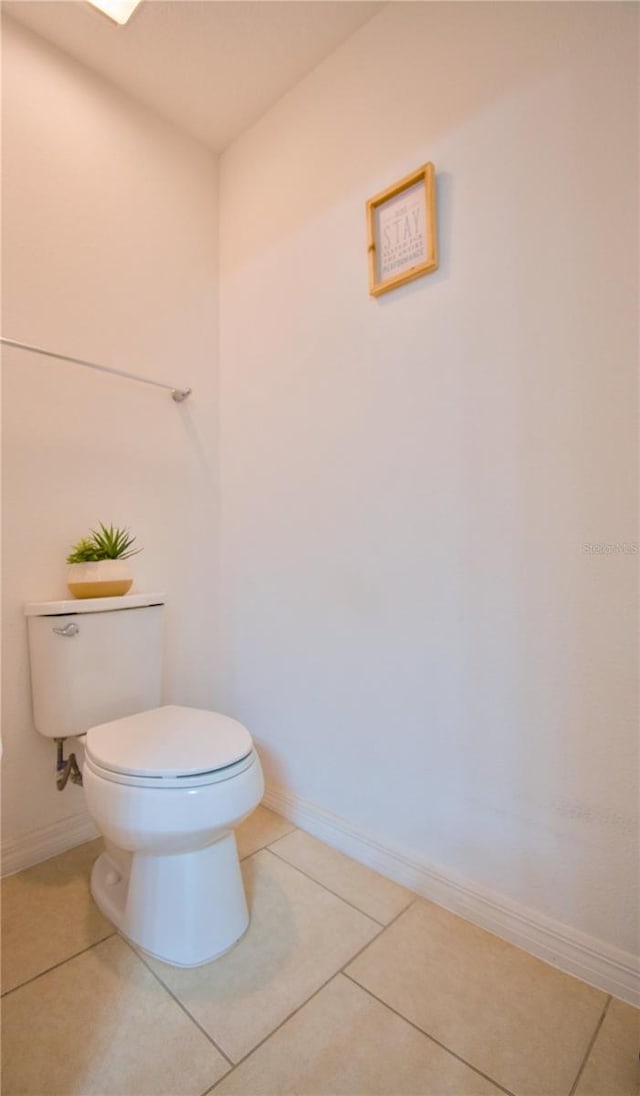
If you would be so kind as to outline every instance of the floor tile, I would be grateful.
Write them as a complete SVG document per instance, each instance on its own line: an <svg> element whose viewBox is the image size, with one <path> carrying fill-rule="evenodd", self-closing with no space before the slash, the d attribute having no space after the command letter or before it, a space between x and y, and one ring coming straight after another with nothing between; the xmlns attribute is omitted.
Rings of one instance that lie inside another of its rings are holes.
<svg viewBox="0 0 640 1096"><path fill-rule="evenodd" d="M364 946L381 929L378 925L266 850L262 850L242 863L252 920L248 932L228 954L205 966L189 969L172 967L153 959L145 958L170 989L231 1059L236 1062L251 1050Z"/></svg>
<svg viewBox="0 0 640 1096"><path fill-rule="evenodd" d="M519 1096L562 1096L570 1091L607 1000L606 995L536 959L495 936L428 902L416 902L347 968L347 972L366 988L465 1060Z"/></svg>
<svg viewBox="0 0 640 1096"><path fill-rule="evenodd" d="M388 923L415 899L415 894L409 891L300 830L296 830L275 843L270 850L295 866L369 916L384 924Z"/></svg>
<svg viewBox="0 0 640 1096"><path fill-rule="evenodd" d="M3 1001L3 1062L2 1091L8 1096L129 1096L198 1096L227 1072L229 1064L154 977L126 943L116 935L8 995Z"/></svg>
<svg viewBox="0 0 640 1096"><path fill-rule="evenodd" d="M640 1064L638 1057L640 1050L640 1010L614 999L610 1003L602 1026L596 1039L576 1089L576 1096L636 1096L640 1091Z"/></svg>
<svg viewBox="0 0 640 1096"><path fill-rule="evenodd" d="M338 976L214 1088L215 1096L290 1096L296 1092L309 1096L353 1096L360 1093L369 1096L414 1096L497 1096L501 1091L438 1046L342 975Z"/></svg>
<svg viewBox="0 0 640 1096"><path fill-rule="evenodd" d="M2 991L6 992L113 933L115 928L100 913L90 897L89 880L92 864L102 850L102 843L100 839L78 846L58 856L2 880Z"/></svg>
<svg viewBox="0 0 640 1096"><path fill-rule="evenodd" d="M264 806L259 807L246 819L236 831L236 838L239 857L243 859L286 834L296 828L291 823Z"/></svg>

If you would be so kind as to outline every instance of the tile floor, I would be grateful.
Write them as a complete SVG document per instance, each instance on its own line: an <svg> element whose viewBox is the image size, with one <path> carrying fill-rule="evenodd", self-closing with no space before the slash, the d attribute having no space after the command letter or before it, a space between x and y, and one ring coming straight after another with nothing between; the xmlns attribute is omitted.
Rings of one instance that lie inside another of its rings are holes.
<svg viewBox="0 0 640 1096"><path fill-rule="evenodd" d="M252 914L250 930L233 950L216 962L192 970L174 968L141 954L119 936L91 903L87 877L100 842L90 842L3 881L3 1096L147 1096L276 1096L408 1096L413 1093L434 1096L631 1096L638 1091L639 1012L558 971L346 858L261 806L239 831L238 842Z"/></svg>

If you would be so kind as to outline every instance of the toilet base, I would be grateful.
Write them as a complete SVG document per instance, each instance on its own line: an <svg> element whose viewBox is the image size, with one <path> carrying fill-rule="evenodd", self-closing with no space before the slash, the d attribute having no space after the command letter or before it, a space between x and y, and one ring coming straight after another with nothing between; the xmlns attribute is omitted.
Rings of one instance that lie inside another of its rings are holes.
<svg viewBox="0 0 640 1096"><path fill-rule="evenodd" d="M213 844L197 851L164 856L132 853L128 873L125 867L126 855L111 856L108 848L94 863L91 879L91 893L101 911L123 935L154 957L176 966L197 966L213 960L229 950L245 932L250 921L240 870L234 833L230 832Z"/></svg>

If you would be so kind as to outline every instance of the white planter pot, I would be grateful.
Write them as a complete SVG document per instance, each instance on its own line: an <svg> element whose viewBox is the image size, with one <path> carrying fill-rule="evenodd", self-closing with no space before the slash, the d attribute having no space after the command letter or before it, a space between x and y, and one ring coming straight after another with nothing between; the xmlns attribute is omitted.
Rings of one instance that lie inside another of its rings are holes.
<svg viewBox="0 0 640 1096"><path fill-rule="evenodd" d="M67 584L70 591L76 598L86 598L120 596L127 593L134 582L128 560L117 559L94 562L68 564Z"/></svg>

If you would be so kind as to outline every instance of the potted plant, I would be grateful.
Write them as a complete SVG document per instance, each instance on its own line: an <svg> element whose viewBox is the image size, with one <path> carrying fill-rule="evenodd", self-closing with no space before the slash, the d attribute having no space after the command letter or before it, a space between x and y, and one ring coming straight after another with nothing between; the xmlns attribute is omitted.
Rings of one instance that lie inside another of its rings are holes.
<svg viewBox="0 0 640 1096"><path fill-rule="evenodd" d="M67 558L68 569L67 584L70 591L77 598L120 596L127 593L134 581L127 560L142 549L132 547L136 538L126 529L100 523L99 530L91 530L88 536L80 539L73 547Z"/></svg>

